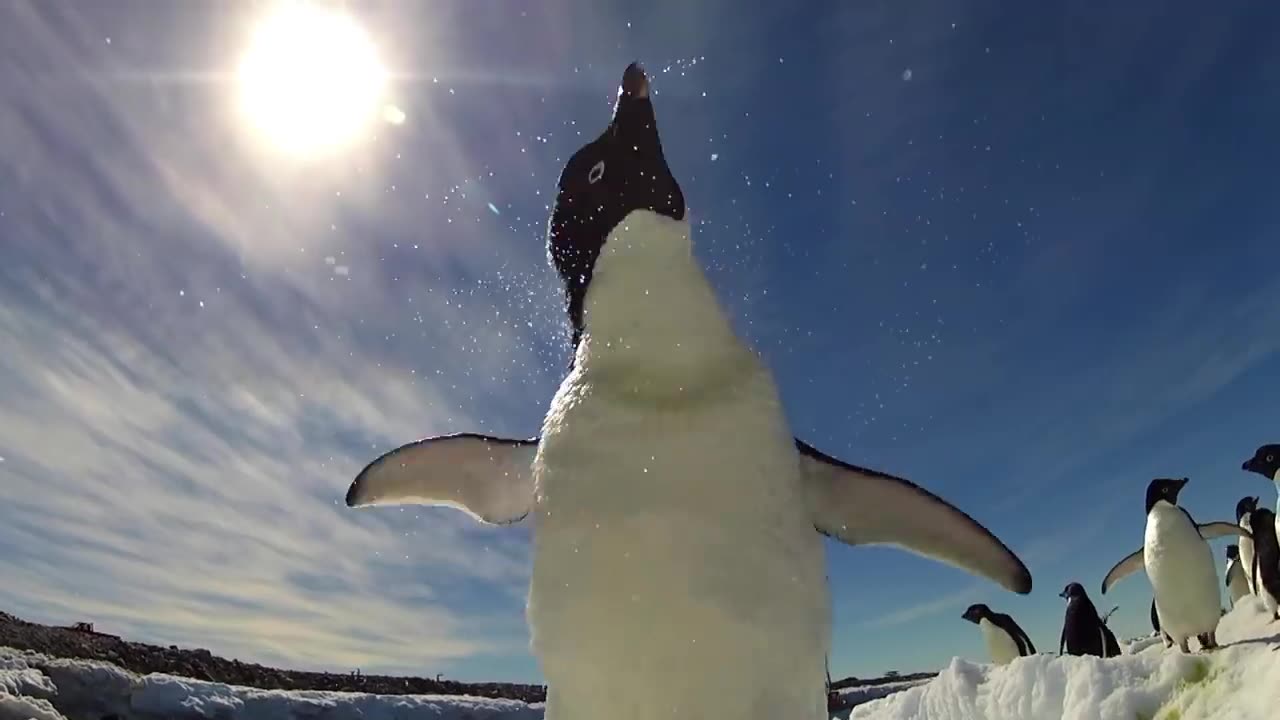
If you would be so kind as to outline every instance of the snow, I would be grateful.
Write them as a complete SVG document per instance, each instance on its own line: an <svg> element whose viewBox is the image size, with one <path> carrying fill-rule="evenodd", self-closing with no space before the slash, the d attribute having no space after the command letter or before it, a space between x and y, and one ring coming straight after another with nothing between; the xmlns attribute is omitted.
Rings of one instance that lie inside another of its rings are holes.
<svg viewBox="0 0 1280 720"><path fill-rule="evenodd" d="M1108 659L1041 654L1017 659L1001 667L955 659L933 680L895 695L853 708L850 720L1001 720L1199 720L1218 717L1242 720L1273 718L1280 703L1280 636L1280 623L1273 624L1256 596L1244 599L1221 620L1216 637L1224 647L1211 653L1184 655L1175 648L1166 650L1159 637L1143 638L1127 644L1122 656Z"/></svg>
<svg viewBox="0 0 1280 720"><path fill-rule="evenodd" d="M213 718L220 720L336 720L356 717L365 720L401 720L411 718L430 718L434 720L539 720L543 715L543 707L513 700L461 696L385 695L334 692L261 690L159 674L138 675L105 662L73 659L58 659L0 646L0 720L73 720L114 715L127 720L147 720Z"/></svg>
<svg viewBox="0 0 1280 720"><path fill-rule="evenodd" d="M1165 647L1158 636L1126 642L1123 656L1107 659L1043 654L1016 659L1004 667L955 659L936 678L848 689L840 694L860 704L841 716L853 720L1060 720L1201 720L1212 718L1250 720L1274 717L1280 697L1280 623L1273 624L1256 596L1246 597L1221 620L1217 635L1224 647L1212 653L1187 655ZM141 676L105 662L54 658L0 646L0 720L77 720L115 715L124 720L216 718L220 720L336 720L347 718L378 720L429 718L436 720L542 719L544 707L511 700L458 696L388 696L337 692L260 690L158 674Z"/></svg>

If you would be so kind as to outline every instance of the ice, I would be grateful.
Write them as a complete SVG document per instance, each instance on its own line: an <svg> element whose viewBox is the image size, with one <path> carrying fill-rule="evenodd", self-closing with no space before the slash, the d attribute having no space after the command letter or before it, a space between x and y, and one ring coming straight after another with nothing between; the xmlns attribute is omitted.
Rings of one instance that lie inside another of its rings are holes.
<svg viewBox="0 0 1280 720"><path fill-rule="evenodd" d="M1212 653L1185 655L1174 649L1166 650L1158 638L1144 638L1128 643L1124 655L1106 660L1094 657L1061 657L1045 654L1023 657L1001 668L956 658L935 679L901 693L853 708L851 720L1133 720L1198 720L1212 718L1252 719L1275 718L1275 708L1280 706L1280 653L1274 652L1280 642L1280 623L1273 624L1256 597L1243 600L1221 620L1217 635L1222 648Z"/></svg>

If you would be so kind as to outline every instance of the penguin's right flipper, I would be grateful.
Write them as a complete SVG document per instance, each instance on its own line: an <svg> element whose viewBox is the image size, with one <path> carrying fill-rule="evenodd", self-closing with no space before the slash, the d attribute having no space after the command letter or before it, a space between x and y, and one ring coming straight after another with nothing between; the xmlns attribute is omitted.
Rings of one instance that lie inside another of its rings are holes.
<svg viewBox="0 0 1280 720"><path fill-rule="evenodd" d="M509 439L470 433L427 438L407 444L382 455L367 465L351 484L346 495L346 504L350 507L412 504L454 507L488 524L512 524L524 518L532 510L534 493L532 466L539 439Z"/></svg>
<svg viewBox="0 0 1280 720"><path fill-rule="evenodd" d="M1016 593L1028 594L1032 587L1031 574L1019 558L995 536L971 517L930 492L904 479L849 464L825 454L796 438L796 445L801 457L802 479L813 524L820 533L850 545L890 544L989 579Z"/></svg>
<svg viewBox="0 0 1280 720"><path fill-rule="evenodd" d="M1203 539L1208 540L1228 536L1237 536L1252 539L1251 533L1243 528L1236 524L1223 521L1200 523L1196 525L1198 531Z"/></svg>
<svg viewBox="0 0 1280 720"><path fill-rule="evenodd" d="M1141 548L1123 559L1109 571L1103 581L1101 591L1104 595L1110 587L1120 580L1137 571L1144 568L1144 549Z"/></svg>

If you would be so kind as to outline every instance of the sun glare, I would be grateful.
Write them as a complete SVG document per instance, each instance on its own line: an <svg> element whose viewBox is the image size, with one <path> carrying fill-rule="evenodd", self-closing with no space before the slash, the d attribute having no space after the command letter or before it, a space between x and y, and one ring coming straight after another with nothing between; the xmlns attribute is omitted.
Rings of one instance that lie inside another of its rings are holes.
<svg viewBox="0 0 1280 720"><path fill-rule="evenodd" d="M313 155L346 147L355 142L380 113L388 76L369 37L348 14L310 2L296 0L275 6L256 27L239 68L240 108L248 122L274 146L295 155Z"/></svg>

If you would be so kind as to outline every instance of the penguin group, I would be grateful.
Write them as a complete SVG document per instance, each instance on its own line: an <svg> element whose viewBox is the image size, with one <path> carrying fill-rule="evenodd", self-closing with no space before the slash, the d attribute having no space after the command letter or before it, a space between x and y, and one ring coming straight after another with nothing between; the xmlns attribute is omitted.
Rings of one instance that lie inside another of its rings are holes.
<svg viewBox="0 0 1280 720"><path fill-rule="evenodd" d="M1247 496L1237 501L1235 522L1216 521L1199 524L1177 500L1189 478L1155 478L1148 484L1145 497L1146 521L1143 545L1116 563L1106 574L1101 585L1102 594L1129 575L1144 569L1153 589L1150 617L1153 631L1161 636L1166 647L1177 645L1182 652L1191 653L1190 640L1195 638L1201 652L1217 648L1216 628L1222 615L1220 588L1225 586L1231 609L1251 595L1256 595L1275 621L1280 620L1280 543L1275 512L1259 505L1259 496ZM1058 654L1112 657L1122 653L1106 621L1110 614L1100 615L1081 583L1070 582L1059 595L1067 602ZM992 664L1005 664L1035 651L1025 633L1010 616L992 612L986 605L973 605L961 617L980 625ZM1280 510L1280 444L1265 444L1241 465L1242 470L1264 477L1276 485ZM1222 579L1218 578L1209 539L1234 537L1238 541L1226 547L1226 570Z"/></svg>
<svg viewBox="0 0 1280 720"><path fill-rule="evenodd" d="M851 545L890 545L958 568L1019 594L1031 593L1032 575L1018 556L975 518L909 479L842 460L793 435L770 368L739 337L692 250L685 196L663 153L650 80L638 63L625 67L608 123L565 161L558 178L546 230L547 257L560 279L571 354L568 367L535 436L515 437L469 432L415 439L375 458L360 471L346 492L347 507L417 504L452 507L487 525L532 525L532 569L526 607L532 650L547 681L546 720L736 717L745 720L826 720L826 662L830 652L831 608L824 539ZM1179 570L1178 561L1199 551L1177 522L1176 481L1167 481L1148 500L1148 570L1158 586L1156 603L1173 639L1213 635L1198 606L1207 591L1181 592L1202 579L1199 569ZM1072 653L1117 654L1119 646L1080 585L1064 589L1071 626L1061 646ZM1033 643L1012 618L976 604L964 614L982 630L992 655L1006 661L1036 652ZM1254 544L1254 558L1274 558L1275 545Z"/></svg>

